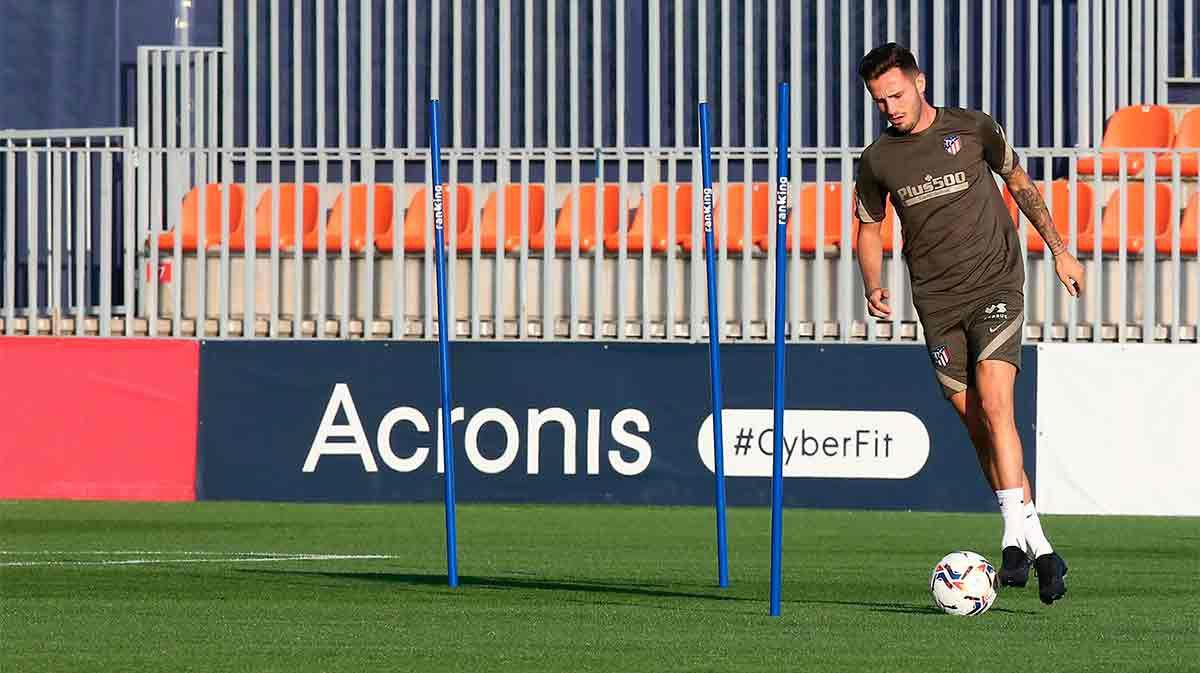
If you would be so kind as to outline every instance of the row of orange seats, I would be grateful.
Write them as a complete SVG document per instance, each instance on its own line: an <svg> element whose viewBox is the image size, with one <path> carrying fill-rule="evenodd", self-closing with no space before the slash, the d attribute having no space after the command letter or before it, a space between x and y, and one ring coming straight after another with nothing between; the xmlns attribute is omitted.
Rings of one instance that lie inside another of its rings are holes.
<svg viewBox="0 0 1200 673"><path fill-rule="evenodd" d="M1159 148L1181 150L1195 150L1197 154L1184 153L1180 157L1180 175L1190 177L1200 176L1200 108L1193 109L1183 116L1176 130L1173 113L1168 107L1155 105L1122 107L1110 118L1101 142L1101 149L1138 149ZM1094 157L1081 157L1078 161L1078 170L1081 175L1094 175L1097 171L1106 176L1118 176L1120 171L1121 153L1102 153L1098 160ZM1144 152L1131 151L1125 154L1127 176L1136 176L1142 172L1145 162ZM1159 153L1155 158L1155 175L1160 176L1173 176L1173 156Z"/></svg>
<svg viewBox="0 0 1200 673"><path fill-rule="evenodd" d="M1163 182L1154 182L1154 209L1152 222L1146 222L1145 209L1148 197L1145 182L1129 182L1124 192L1114 190L1103 209L1099 230L1094 226L1093 191L1089 184L1077 181L1074 195L1076 212L1077 248L1081 255L1093 255L1098 235L1102 254L1119 254L1122 247L1120 229L1121 209L1126 208L1126 242L1124 248L1129 254L1140 254L1145 250L1147 237L1152 235L1156 252L1160 254L1171 254L1173 248L1172 235L1172 210L1176 204L1171 186ZM1055 226L1063 240L1070 244L1069 221L1072 195L1070 185L1065 179L1051 182L1051 193L1047 201ZM1200 190L1188 200L1180 221L1180 254L1196 255L1198 250L1198 231L1200 227ZM1028 248L1031 253L1044 253L1044 241L1029 225L1028 230ZM1006 188L1002 195L1014 222L1018 221L1018 207ZM1044 183L1038 182L1037 188L1045 196ZM1122 193L1127 195L1127 205L1123 205Z"/></svg>
<svg viewBox="0 0 1200 673"><path fill-rule="evenodd" d="M1172 209L1176 203L1171 186L1163 182L1155 182L1154 216L1149 228L1145 219L1146 191L1144 182L1129 182L1124 193L1128 195L1126 222L1125 250L1131 254L1141 254L1146 247L1147 231L1153 236L1155 250L1162 255L1172 253ZM1115 190L1102 210L1100 230L1095 230L1093 218L1093 187L1077 180L1075 188L1077 248L1081 255L1093 255L1098 235L1102 254L1119 254L1121 247L1120 221L1122 204L1121 192ZM1040 181L1034 184L1046 200L1056 229L1063 240L1070 244L1071 185L1065 179L1050 182L1050 195L1046 198L1046 184ZM1200 189L1188 200L1180 221L1180 254L1195 256L1200 248ZM841 183L827 183L825 187L825 242L827 246L839 246L841 241L842 207ZM761 204L757 187L753 226L755 243L763 250L767 249L768 185L761 185ZM812 237L817 214L816 185L808 184L801 189L798 208L808 237ZM894 213L889 204L881 229L884 252L893 253ZM1026 224L1027 250L1033 254L1044 254L1045 242L1031 225ZM1015 227L1019 221L1018 207L1006 187L1001 193ZM851 247L856 250L859 221L851 209ZM787 250L791 250L792 233L789 229Z"/></svg>
<svg viewBox="0 0 1200 673"><path fill-rule="evenodd" d="M735 255L750 247L766 252L774 216L769 183L732 183L725 194L718 188L714 215L716 243ZM650 209L639 199L625 234L625 250L637 254L648 244L652 253L663 253L673 246L692 252L693 188L689 182L675 185L675 232L672 240L669 228L669 184L650 185ZM555 251L571 251L574 209L579 202L579 251L590 254L599 243L610 253L619 252L621 221L618 185L603 186L603 229L599 232L596 221L596 185L586 184L559 209L552 236ZM825 190L823 248L841 245L842 210L853 211L843 200L842 183L826 183L823 188L811 183L801 186L789 225L785 249L793 252L796 216L800 217L800 251L809 254L817 251L818 189ZM363 253L371 236L377 251L392 253L394 193L390 185L375 185L374 227L367 227L368 186L355 184L350 189L349 251ZM1128 195L1126 247L1128 253L1141 254L1149 230L1159 253L1171 252L1171 211L1174 201L1170 185L1156 182L1156 210L1149 228L1144 218L1145 184L1131 181L1123 192ZM1121 192L1114 192L1103 211L1099 231L1093 225L1093 191L1089 183L1075 183L1077 249L1090 254L1099 235L1103 254L1116 254L1121 250L1120 218ZM527 191L529 250L544 252L545 190L542 184L506 185L503 250L513 253L521 249L520 223L522 191ZM302 186L301 250L310 253L319 251L323 236L325 250L336 253L343 248L343 194L339 192L324 226L318 226L318 193L315 185ZM447 186L447 221L455 226L458 253L473 250L473 189L461 184L454 191ZM426 245L426 195L424 187L417 189L403 213L402 250L411 253L423 252ZM279 249L292 252L296 247L295 216L296 184L282 184L279 190L280 212ZM480 220L480 251L492 253L500 245L498 226L499 198L496 190L486 200ZM235 184L230 191L230 249L238 253L247 247L249 233L243 223L244 188ZM221 242L220 204L222 185L206 185L205 243L208 249L219 249ZM1050 211L1063 240L1069 239L1070 185L1064 180L1051 182ZM197 187L184 198L181 232L183 251L193 251L198 246L199 192ZM254 249L261 251L271 250L272 206L271 190L265 190L255 209ZM1200 220L1200 190L1188 201L1181 222L1181 253L1197 254L1197 231ZM890 207L882 226L884 252L892 252L894 217ZM1044 251L1044 242L1031 227L1027 227L1028 249L1037 255ZM174 230L159 235L160 250L174 250ZM1006 189L1003 196L1015 224L1019 213ZM858 219L851 214L851 246L856 249ZM745 225L747 188L750 202L749 239ZM729 204L725 226L720 223L725 205ZM1044 182L1035 184L1044 195Z"/></svg>
<svg viewBox="0 0 1200 673"><path fill-rule="evenodd" d="M596 220L596 185L586 183L558 209L552 237L555 251L571 251L576 202L579 206L578 250L588 254L601 242L608 252L618 252L621 246L620 194L618 185L603 185L603 229L598 231ZM374 226L368 226L368 185L351 185L348 250L357 254L366 250L368 237L373 239L375 249L389 254L393 249L394 190L387 184L374 185ZM505 185L503 250L513 253L521 249L522 198L527 198L529 249L541 253L545 247L545 190L543 184ZM636 254L648 244L652 252L661 253L670 247L668 221L668 184L651 185L649 209L639 197L632 221L625 230L625 249ZM730 252L741 252L748 242L744 238L744 195L749 187L752 205L752 237L748 244L767 249L766 221L772 216L767 183L728 185L729 210L727 227L732 233L725 245ZM205 249L216 250L222 246L221 204L223 184L205 185L205 217L200 218L200 186L184 197L179 235L181 251L195 251L199 244L199 222L203 219ZM340 251L343 246L344 193L339 192L324 223L319 222L319 197L316 185L307 184L302 187L301 249L307 253L318 252L323 238L326 251ZM446 185L447 221L455 226L458 252L473 250L473 191L470 185L459 185L453 190ZM426 250L426 188L416 189L403 213L400 238L404 251L412 253ZM286 251L296 250L296 184L279 185L279 249ZM232 184L229 195L230 250L241 253L249 246L250 233L244 222L245 192L243 185ZM675 191L676 227L673 243L689 253L692 247L692 184L678 184ZM271 250L274 199L270 188L261 193L254 212L254 249L261 251ZM499 244L499 193L496 189L486 199L480 219L480 251L495 252ZM816 186L807 184L800 197L805 232L801 236L801 251L815 252ZM158 235L160 250L174 250L177 233L173 230ZM720 225L721 203L716 203L715 219ZM837 210L836 197L829 199L828 209ZM836 240L837 232L827 232L826 241ZM789 232L788 249L793 245Z"/></svg>
<svg viewBox="0 0 1200 673"><path fill-rule="evenodd" d="M356 184L350 187L351 204L348 231L345 222L344 193L338 193L326 221L318 225L319 195L317 186L305 183L300 190L302 216L300 221L301 247L304 252L318 252L323 244L327 251L340 251L343 246L343 234L348 233L349 250L359 254L367 248L367 236L372 236L377 249L389 253L393 247L394 190L390 185L374 185L374 227L367 227L368 185ZM292 251L297 247L296 216L297 184L285 183L279 185L277 198L273 189L262 190L254 211L254 248L259 251L271 250L274 202L280 203L278 244L281 250ZM220 249L222 242L220 200L223 196L224 185L214 183L204 186L205 218L199 217L201 187L193 188L183 199L180 232L182 251L195 251L199 244L199 221L203 218L205 249ZM425 250L426 189L422 187L413 196L404 212L404 227L401 237L403 248L410 253ZM249 246L250 233L244 221L245 189L241 184L231 184L229 192L229 216L230 249L239 253ZM447 220L454 221L457 210L460 222L471 223L466 216L472 206L472 189L463 184L457 191L457 200L447 185ZM484 249L495 250L495 203L490 199L485 207L482 243ZM530 187L530 217L540 217L543 191L539 184ZM176 242L176 231L172 230L159 235L159 249L173 250Z"/></svg>

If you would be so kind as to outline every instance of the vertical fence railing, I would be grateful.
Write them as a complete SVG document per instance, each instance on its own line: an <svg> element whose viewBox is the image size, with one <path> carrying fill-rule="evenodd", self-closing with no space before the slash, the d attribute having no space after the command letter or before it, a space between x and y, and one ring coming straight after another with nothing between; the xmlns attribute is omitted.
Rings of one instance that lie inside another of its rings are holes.
<svg viewBox="0 0 1200 673"><path fill-rule="evenodd" d="M106 336L132 330L128 308L134 300L133 283L136 272L130 246L132 221L130 188L135 170L132 128L0 131L0 317L5 321L0 333L96 334Z"/></svg>
<svg viewBox="0 0 1200 673"><path fill-rule="evenodd" d="M1 298L4 333L373 338L433 338L427 295L431 233L422 183L403 174L428 154L423 150L236 150L228 157L231 173L204 174L205 186L192 187L196 167L213 164L204 148L50 147L4 139L0 151ZM451 232L471 221L482 223L473 235L449 244L458 297L449 322L459 334L506 338L550 339L701 339L705 313L690 300L705 291L697 279L699 210L688 206L695 193L693 149L446 150L450 165L528 164L532 175L545 175L559 164L562 188L551 193L540 180L524 181L518 192L543 193L544 237L501 238L492 226L501 189L460 176L449 180ZM1089 150L1026 148L1019 153L1050 205L1057 227L1086 266L1088 288L1081 300L1070 299L1053 274L1053 260L1024 220L1016 232L1026 256L1028 339L1035 340L1196 342L1200 319L1200 256L1197 251L1198 198L1188 182L1198 153L1142 148L1115 151L1115 176L1080 174L1077 160ZM895 227L886 263L897 315L890 324L867 321L852 243L851 175L860 150L800 149L790 157L808 173L794 182L790 260L793 286L801 296L785 316L789 340L912 341L921 337L898 252L903 244ZM770 213L769 186L756 173L772 159L769 149L714 148L716 163L750 167L748 175L731 170L716 194L748 190L715 206L752 216L720 232L726 281L722 325L726 339L763 340L774 330L764 278L779 240L766 236L755 213ZM612 199L598 190L599 207L581 207L586 164L624 162L638 175L600 184L616 188ZM162 188L148 191L135 236L130 175L134 164L163 166ZM536 297L521 314L516 288L523 276L526 287L549 286L548 298ZM654 163L678 164L673 177L647 181L640 176ZM503 274L507 291L465 282L470 277L489 278ZM663 234L673 201L675 228L687 235L670 240ZM582 293L580 278L605 278Z"/></svg>
<svg viewBox="0 0 1200 673"><path fill-rule="evenodd" d="M425 327L431 309L424 303L428 228L381 228L367 238L354 210L369 220L409 221L427 196L397 168L421 161L422 150L265 150L235 154L233 179L222 178L199 190L188 187L193 167L210 163L205 149L144 150L120 148L48 148L4 146L0 157L5 271L2 313L7 334L120 334L125 331L181 336L434 337ZM1026 251L1028 334L1035 341L1195 341L1200 315L1200 269L1195 230L1200 208L1183 175L1196 153L1142 149L1116 151L1116 176L1081 175L1075 161L1085 150L1023 149L1019 152L1048 200L1057 227L1087 267L1088 289L1081 301L1070 300L1051 269L1054 261L1024 220L1015 234ZM655 217L648 203L631 198L623 210L603 203L601 215L626 224L617 230L583 228L588 212L566 213L597 150L515 150L499 151L446 150L449 163L528 163L533 174L567 160L569 189L547 198L556 236L540 252L479 236L452 248L451 266L464 277L503 274L509 287L547 273L551 288L570 288L573 279L590 277L629 278L628 288L605 282L573 300L568 291L553 296L548 310L535 301L524 315L526 338L622 337L621 318L628 338L665 339L667 334L698 338L686 325L703 324L703 312L689 307L694 284L665 282L693 275L698 247L684 254L682 241L644 238L629 246L635 221ZM847 197L829 195L814 226L793 227L793 282L804 299L789 306L785 325L796 325L791 340L823 339L901 341L920 338L907 292L894 323L885 327L866 321L852 249L853 223ZM727 277L757 284L749 299L734 283L725 290L733 305L722 317L726 338L765 339L769 333L762 279L775 244L767 235L745 241L733 228L722 243L735 249L725 259ZM792 214L822 208L820 193L844 194L859 151L809 150L792 155L828 179L798 179ZM521 338L516 292L478 294L455 307L454 323L463 335L476 323L488 337ZM162 189L151 192L148 224L137 237L116 197L132 190L114 179L137 159L164 168ZM653 161L682 163L674 197L691 183L692 150L600 150L601 161L621 160L640 168ZM451 179L456 222L480 217L497 190ZM715 159L757 168L770 161L769 150L717 148ZM125 301L132 295L133 258L155 312L133 315ZM325 182L284 204L285 187L298 184L320 164L329 164ZM647 193L646 181L625 179L613 185L622 193ZM762 180L753 179L751 211L766 204ZM902 277L894 253L888 253L889 284ZM734 197L718 207L733 215L746 203ZM696 233L695 210L675 224ZM594 248L589 257L576 250L587 239ZM542 261L522 269L521 256ZM726 187L747 185L737 174ZM575 245L557 246L558 233ZM527 181L529 194L542 184Z"/></svg>
<svg viewBox="0 0 1200 673"><path fill-rule="evenodd" d="M520 17L510 5L467 0L431 4L405 0L320 2L310 12L303 3L292 3L289 18L279 0L223 1L223 48L210 49L223 73L219 91L196 77L196 60L207 61L205 48L144 47L178 75L181 90L162 102L164 116L195 101L219 96L224 126L218 144L420 148L425 142L416 131L425 120L421 102L434 86L450 93L452 147L546 147L571 141L571 124L603 118L601 132L614 147L614 129L628 146L695 146L693 134L678 134L679 126L695 124L692 108L701 88L698 73L714 85L714 119L732 115L729 130L739 136L775 95L760 80L795 61L818 78L797 94L809 108L797 116L798 141L818 147L868 144L879 128L868 99L857 95L852 67L862 53L890 38L912 47L929 78L932 103L980 109L997 117L1015 143L1032 147L1088 146L1100 137L1104 122L1119 106L1167 102L1169 80L1193 74L1192 25L1178 16L1192 11L1193 0L1107 0L1091 3L1062 0L869 0L865 1L734 0L591 3L589 8L550 0L525 4ZM431 70L429 30L436 10L439 25L452 26ZM586 79L595 78L598 60L601 80L614 95L588 93ZM499 128L520 113L532 118L534 129ZM742 49L697 50L704 37L723 45L741 42ZM739 144L762 147L766 119L756 136ZM455 134L483 119L483 133ZM513 72L519 54L525 71ZM715 141L731 144L718 130Z"/></svg>

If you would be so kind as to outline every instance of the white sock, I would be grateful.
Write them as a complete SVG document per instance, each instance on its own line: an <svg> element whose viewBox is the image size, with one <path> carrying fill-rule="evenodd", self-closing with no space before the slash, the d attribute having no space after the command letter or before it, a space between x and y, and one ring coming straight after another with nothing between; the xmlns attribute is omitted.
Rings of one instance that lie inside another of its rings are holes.
<svg viewBox="0 0 1200 673"><path fill-rule="evenodd" d="M1024 532L1027 551L1035 558L1053 552L1053 548L1043 532L1034 502L1024 503Z"/></svg>
<svg viewBox="0 0 1200 673"><path fill-rule="evenodd" d="M1004 523L1004 528L1002 540L1002 548L1013 546L1025 549L1025 537L1024 532L1025 528L1023 494L1023 487L1016 488L1006 489L996 491Z"/></svg>

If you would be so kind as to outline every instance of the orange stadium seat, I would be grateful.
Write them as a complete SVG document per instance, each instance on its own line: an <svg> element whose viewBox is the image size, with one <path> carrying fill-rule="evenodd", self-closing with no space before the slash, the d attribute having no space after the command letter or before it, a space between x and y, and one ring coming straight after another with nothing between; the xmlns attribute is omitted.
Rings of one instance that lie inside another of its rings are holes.
<svg viewBox="0 0 1200 673"><path fill-rule="evenodd" d="M374 220L369 233L367 224L368 184L355 184L350 187L351 204L348 225L349 233L348 246L350 252L357 253L365 252L368 236L378 237L381 232L390 232L393 215L393 191L391 185L374 185ZM303 246L305 252L315 252L319 250L320 237L324 236L326 253L340 253L343 246L343 235L345 211L345 192L340 190L332 207L328 221L324 227L316 227L304 237Z"/></svg>
<svg viewBox="0 0 1200 673"><path fill-rule="evenodd" d="M1171 111L1164 106L1154 106L1142 105L1119 109L1110 119L1101 143L1101 148L1166 148L1170 146L1174 133L1174 123ZM1105 176L1119 175L1120 154L1106 153L1099 158L1099 171ZM1141 172L1144 162L1144 154L1134 152L1126 155L1126 175L1136 175ZM1097 169L1097 157L1091 156L1078 159L1078 172L1082 175L1093 175Z"/></svg>
<svg viewBox="0 0 1200 673"><path fill-rule="evenodd" d="M789 219L786 248L791 253L794 244L796 211L798 211L800 220L800 252L805 253L815 253L818 247L816 240L816 223L818 219L818 190L823 188L815 184L805 184L801 188L797 198L797 207ZM843 196L841 183L824 183L824 241L822 247L838 246L841 241L842 210L844 199L852 199L853 191ZM858 220L851 210L851 233L856 243Z"/></svg>
<svg viewBox="0 0 1200 673"><path fill-rule="evenodd" d="M1128 184L1126 191L1128 195L1126 251L1131 254L1140 254L1145 247L1146 227L1144 212L1146 197L1144 183L1139 181ZM1120 226L1122 193L1118 191L1113 193L1103 213L1100 233L1102 254L1118 254L1121 249ZM1167 184L1155 183L1155 210L1152 235L1156 236L1169 228L1172 203L1172 190ZM1085 253L1095 250L1095 229L1081 234L1078 248Z"/></svg>
<svg viewBox="0 0 1200 673"><path fill-rule="evenodd" d="M554 247L558 252L567 252L571 251L573 219L577 201L579 205L579 225L578 248L581 253L589 253L593 251L601 237L616 233L621 224L620 201L620 188L616 184L603 184L602 199L603 234L597 230L596 213L596 184L583 184L578 191L567 198L557 217ZM538 236L531 241L531 249L535 251L543 251L545 247L544 236Z"/></svg>
<svg viewBox="0 0 1200 673"><path fill-rule="evenodd" d="M279 218L279 246L282 251L294 249L296 237L295 232L296 215L295 211L296 185L292 183L279 184L278 199L281 203ZM273 208L272 188L266 188L260 196L255 211L255 228L254 237L256 250L268 252L271 248ZM302 189L302 233L305 237L315 230L319 203L318 189L315 185L305 184ZM244 251L249 232L244 230L243 235L235 237L230 248L236 251Z"/></svg>
<svg viewBox="0 0 1200 673"><path fill-rule="evenodd" d="M1181 120L1180 125L1171 145L1172 149L1182 150L1189 149L1195 150L1195 154L1181 154L1180 159L1180 176L1193 177L1200 175L1200 108L1189 111ZM1156 173L1160 176L1173 176L1173 163L1172 156L1167 153L1156 158Z"/></svg>
<svg viewBox="0 0 1200 673"><path fill-rule="evenodd" d="M1200 253L1200 190L1193 193L1189 199L1180 222L1180 254L1195 256ZM1166 228L1161 230L1156 237L1156 246L1158 253L1166 255L1172 254L1172 238L1169 219Z"/></svg>
<svg viewBox="0 0 1200 673"><path fill-rule="evenodd" d="M742 182L729 182L723 199L721 187L714 186L714 205L713 218L717 249L724 243L727 253L742 253L746 245L745 221L747 185ZM767 241L769 224L775 221L772 216L770 184L763 182L758 182L750 184L750 242ZM677 230L678 240L685 252L691 252L693 245L690 219ZM722 212L726 212L728 237L722 227ZM701 245L703 250L704 240L702 236Z"/></svg>
<svg viewBox="0 0 1200 673"><path fill-rule="evenodd" d="M786 247L789 252L793 249L795 226L794 221L798 211L800 219L800 252L813 255L817 249L816 222L818 218L818 184L807 184L800 188L797 207L793 212L789 224ZM841 232L843 199L853 199L853 190L843 198L842 185L839 181L824 184L825 195L824 236L823 249L841 245ZM885 207L885 216L881 226L881 232L884 253L894 253L892 240L895 223L894 211L888 202ZM851 219L850 223L851 249L856 251L858 234L860 223L852 200L849 204ZM765 249L766 243L765 237L761 243Z"/></svg>
<svg viewBox="0 0 1200 673"><path fill-rule="evenodd" d="M521 220L523 192L526 188L521 184L508 184L503 186L504 200L504 236L503 247L505 251L510 253L519 251L522 245L521 234ZM480 252L496 252L498 242L498 217L500 188L490 194L484 204L480 224ZM545 221L545 185L529 183L527 187L528 228L527 235L530 240L541 235ZM469 219L459 243L459 252L472 251L473 226Z"/></svg>
<svg viewBox="0 0 1200 673"><path fill-rule="evenodd" d="M221 202L224 185L217 183L211 183L204 186L205 210L204 247L209 250L221 248ZM183 200L180 224L181 251L196 251L199 239L199 231L200 187L195 187L186 194ZM242 185L232 184L229 191L229 201L228 224L231 241L237 240L244 218L245 193ZM175 250L175 230L158 234L158 245L160 250Z"/></svg>
<svg viewBox="0 0 1200 673"><path fill-rule="evenodd" d="M457 237L457 246L459 250L470 250L470 239L468 235L472 215L473 191L469 185L461 184L454 187L446 183L443 188L445 213L444 218L444 226L453 223ZM428 192L426 187L421 187L411 197L403 219L404 224L402 243L403 250L408 253L424 252L426 245L426 233L431 225L427 221L427 205ZM393 233L390 227L387 231L376 231L376 248L383 253L393 253ZM446 245L450 245L450 229L448 225L444 232Z"/></svg>
<svg viewBox="0 0 1200 673"><path fill-rule="evenodd" d="M648 236L651 252L656 253L665 252L670 245L677 244L681 236L691 236L692 205L693 191L691 183L679 183L675 189L676 219L675 241L668 241L668 184L659 183L650 186L651 212L652 222L647 222L646 204L643 197L635 208L634 219L626 233L626 248L629 253L640 254ZM605 245L607 251L616 253L619 249L619 229L606 234Z"/></svg>

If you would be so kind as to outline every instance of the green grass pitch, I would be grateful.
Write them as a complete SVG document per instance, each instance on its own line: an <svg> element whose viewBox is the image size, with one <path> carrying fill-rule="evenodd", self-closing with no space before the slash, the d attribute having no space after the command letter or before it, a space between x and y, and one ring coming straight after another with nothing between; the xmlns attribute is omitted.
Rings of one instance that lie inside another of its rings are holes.
<svg viewBox="0 0 1200 673"><path fill-rule="evenodd" d="M992 609L980 618L945 617L931 607L926 586L931 567L943 554L958 548L973 549L998 562L998 515L786 510L783 618L768 618L769 509L730 509L731 589L716 589L712 510L699 508L461 505L459 511L461 588L445 587L442 509L435 505L347 506L223 503L155 505L110 503L0 502L0 671L638 671L1200 671L1200 526L1196 519L1046 516L1045 528L1071 566L1066 600L1048 609L1037 600L1036 579L1024 590L1004 589Z"/></svg>

